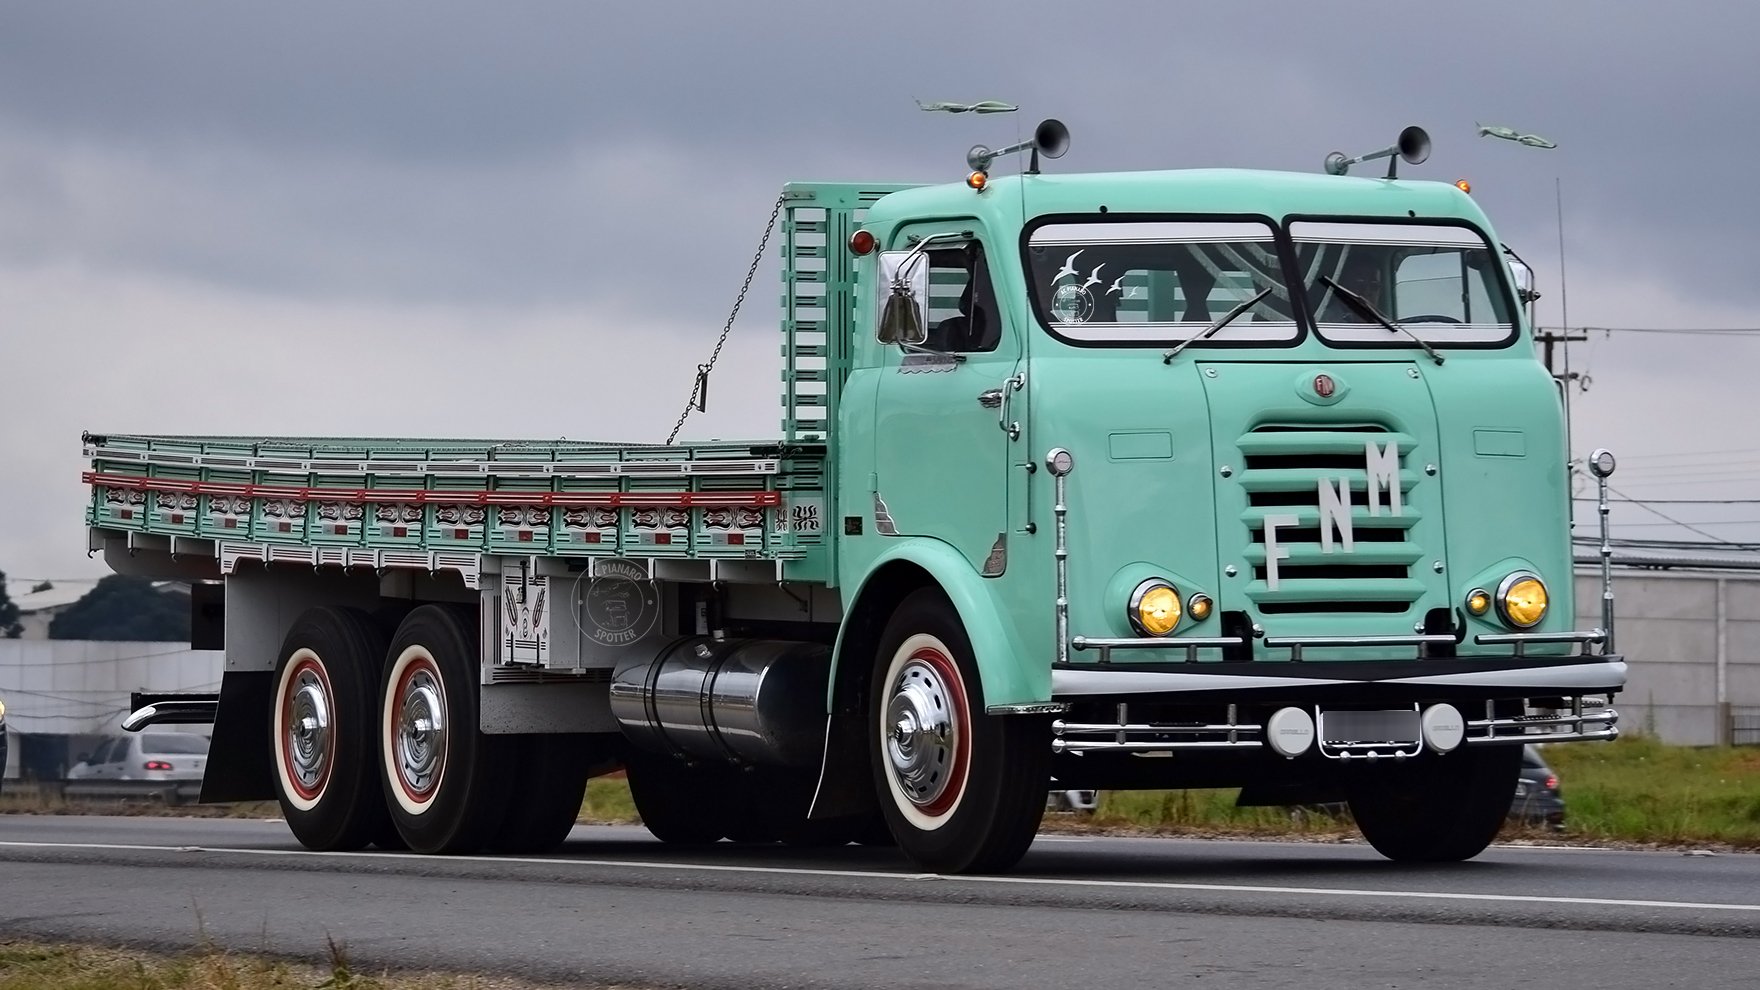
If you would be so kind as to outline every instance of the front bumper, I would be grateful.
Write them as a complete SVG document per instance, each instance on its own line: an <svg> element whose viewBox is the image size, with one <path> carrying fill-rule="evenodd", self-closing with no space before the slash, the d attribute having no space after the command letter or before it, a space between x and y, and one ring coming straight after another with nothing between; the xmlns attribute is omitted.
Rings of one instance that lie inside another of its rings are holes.
<svg viewBox="0 0 1760 990"><path fill-rule="evenodd" d="M1599 631L1536 637L1481 637L1481 645L1511 645L1512 655L1462 658L1423 655L1448 637L1366 637L1350 640L1267 642L1292 650L1292 661L1196 661L1196 651L1224 646L1220 641L1179 642L1186 662L1112 663L1111 653L1175 645L1176 641L1072 640L1075 651L1099 650L1102 663L1056 663L1052 672L1052 701L1075 716L1053 722L1054 752L1168 753L1186 750L1267 750L1267 720L1275 710L1292 707L1307 711L1321 729L1317 747L1323 756L1414 756L1424 748L1418 737L1393 740L1326 738L1325 712L1374 710L1416 712L1435 704L1453 705L1462 715L1464 745L1610 740L1618 736L1618 713L1608 702L1625 684L1627 667L1622 655L1583 652L1566 656L1531 656L1525 651L1531 643L1598 642ZM1399 645L1416 647L1413 659L1301 661L1302 650L1357 646L1383 648Z"/></svg>

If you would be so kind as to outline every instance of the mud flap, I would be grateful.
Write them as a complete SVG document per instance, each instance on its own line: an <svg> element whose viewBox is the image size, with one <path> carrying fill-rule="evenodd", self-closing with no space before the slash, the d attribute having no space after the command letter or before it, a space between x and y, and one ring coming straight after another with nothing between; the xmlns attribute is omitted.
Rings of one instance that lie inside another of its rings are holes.
<svg viewBox="0 0 1760 990"><path fill-rule="evenodd" d="M199 801L203 803L275 800L270 734L265 725L270 709L274 675L272 671L226 671L223 676L218 709Z"/></svg>
<svg viewBox="0 0 1760 990"><path fill-rule="evenodd" d="M869 752L865 728L865 712L835 713L828 718L825 751L817 789L808 816L809 820L823 820L871 814L879 809L868 761Z"/></svg>

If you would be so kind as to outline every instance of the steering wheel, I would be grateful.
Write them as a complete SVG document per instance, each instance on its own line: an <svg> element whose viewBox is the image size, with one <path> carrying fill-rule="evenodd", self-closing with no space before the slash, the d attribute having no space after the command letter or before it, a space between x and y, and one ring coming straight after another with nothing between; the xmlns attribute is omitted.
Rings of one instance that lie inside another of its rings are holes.
<svg viewBox="0 0 1760 990"><path fill-rule="evenodd" d="M1442 314L1423 314L1399 318L1394 322L1403 323L1437 323L1460 324L1465 321Z"/></svg>

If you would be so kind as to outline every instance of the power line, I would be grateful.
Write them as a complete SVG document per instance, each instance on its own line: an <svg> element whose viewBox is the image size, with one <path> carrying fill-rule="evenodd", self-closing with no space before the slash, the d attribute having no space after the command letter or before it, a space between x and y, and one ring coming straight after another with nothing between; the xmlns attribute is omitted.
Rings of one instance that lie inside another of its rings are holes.
<svg viewBox="0 0 1760 990"><path fill-rule="evenodd" d="M1760 499L1681 499L1633 498L1620 497L1609 499L1613 502L1628 504L1678 504L1701 505L1737 505L1760 504ZM1593 503L1598 502L1598 498L1590 496L1576 496L1571 499L1576 502Z"/></svg>
<svg viewBox="0 0 1760 990"><path fill-rule="evenodd" d="M1638 507L1668 522L1673 523L1689 531L1705 537L1710 540L1722 542L1719 537L1674 518L1650 506L1636 501ZM1630 498L1608 484L1608 490L1624 498Z"/></svg>
<svg viewBox="0 0 1760 990"><path fill-rule="evenodd" d="M1730 327L1720 328L1698 327L1669 328L1651 327L1621 327L1571 326L1569 327L1541 327L1537 329L1550 333L1568 333L1572 332L1609 334L1616 333L1676 335L1724 336L1734 337L1760 335L1760 327Z"/></svg>
<svg viewBox="0 0 1760 990"><path fill-rule="evenodd" d="M1714 527L1760 525L1760 519L1701 521L1695 525ZM1610 524L1615 528L1644 528L1661 527L1679 525L1674 523L1652 522L1629 523L1616 521Z"/></svg>

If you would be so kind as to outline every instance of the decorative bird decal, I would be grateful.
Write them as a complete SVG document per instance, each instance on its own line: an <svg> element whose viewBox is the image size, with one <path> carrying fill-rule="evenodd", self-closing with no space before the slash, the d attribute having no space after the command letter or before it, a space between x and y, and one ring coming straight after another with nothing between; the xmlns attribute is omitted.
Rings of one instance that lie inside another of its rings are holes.
<svg viewBox="0 0 1760 990"><path fill-rule="evenodd" d="M1105 294L1123 293L1122 283L1128 275L1128 271L1127 273L1118 277L1107 290Z"/></svg>
<svg viewBox="0 0 1760 990"><path fill-rule="evenodd" d="M920 110L930 112L965 113L969 112L983 114L1013 112L1018 110L1018 106L997 101L984 101L973 103L961 103L946 101L934 101L926 102L917 99L916 103Z"/></svg>
<svg viewBox="0 0 1760 990"><path fill-rule="evenodd" d="M1097 273L1104 268L1105 262L1095 267L1081 287L1085 289L1089 287L1101 283Z"/></svg>
<svg viewBox="0 0 1760 990"><path fill-rule="evenodd" d="M1066 260L1062 269L1059 270L1053 280L1054 284L1059 281L1068 276L1074 276L1078 274L1077 270L1074 266L1074 260L1086 249L1080 249L1076 252L1071 254Z"/></svg>
<svg viewBox="0 0 1760 990"><path fill-rule="evenodd" d="M1529 133L1521 133L1509 127L1493 125L1486 125L1475 123L1477 136L1489 136L1517 142L1527 146L1545 149L1557 148L1557 144L1537 134Z"/></svg>

